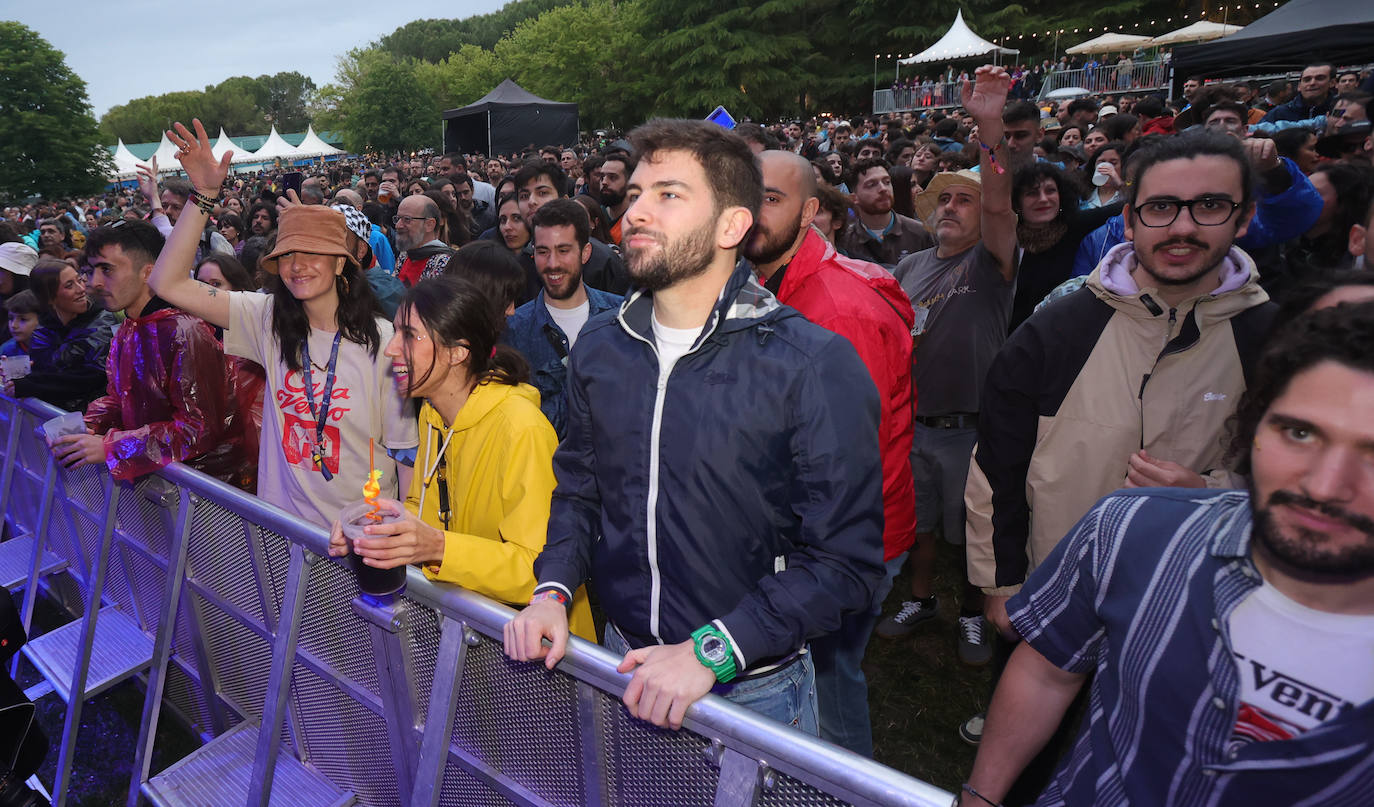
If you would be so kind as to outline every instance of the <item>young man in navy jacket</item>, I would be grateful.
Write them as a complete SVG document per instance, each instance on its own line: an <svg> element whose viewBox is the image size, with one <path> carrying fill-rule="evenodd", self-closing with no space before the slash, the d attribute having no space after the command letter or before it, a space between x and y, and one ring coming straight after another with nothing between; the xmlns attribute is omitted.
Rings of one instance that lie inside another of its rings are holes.
<svg viewBox="0 0 1374 807"><path fill-rule="evenodd" d="M639 160L629 188L640 196L625 214L624 244L635 291L622 308L588 321L570 358L567 435L553 460L559 483L554 495L547 543L534 568L539 582L529 606L505 628L506 651L515 660L543 659L550 668L564 655L568 633L565 605L583 580L595 584L608 618L604 645L625 655L620 671L635 673L623 699L635 717L677 728L690 704L712 691L785 723L816 733L814 672L806 650L807 639L837 630L843 613L866 607L883 573L883 511L877 389L851 344L778 303L736 256L760 208L763 180L745 141L709 122L659 120L643 125L630 136Z"/></svg>

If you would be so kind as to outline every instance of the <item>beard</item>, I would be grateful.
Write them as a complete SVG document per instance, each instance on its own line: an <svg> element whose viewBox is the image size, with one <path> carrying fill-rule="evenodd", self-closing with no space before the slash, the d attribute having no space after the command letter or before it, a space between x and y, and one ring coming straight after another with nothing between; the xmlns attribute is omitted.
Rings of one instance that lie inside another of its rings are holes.
<svg viewBox="0 0 1374 807"><path fill-rule="evenodd" d="M1319 502L1295 492L1280 490L1273 492L1260 508L1252 484L1251 498L1254 521L1252 537L1268 554L1293 570L1318 578L1359 579L1374 575L1374 520L1329 503ZM1282 505L1292 505L1311 510L1343 522L1364 535L1366 540L1356 546L1332 547L1325 533L1294 526L1287 532L1275 519L1272 509Z"/></svg>
<svg viewBox="0 0 1374 807"><path fill-rule="evenodd" d="M578 290L581 286L582 282L582 276L581 267L575 272L563 272L567 277L564 287L561 291L555 293L547 283L543 284L543 290L545 295L554 300L563 300L570 299ZM544 271L540 271L541 278L548 273Z"/></svg>
<svg viewBox="0 0 1374 807"><path fill-rule="evenodd" d="M599 200L603 206L610 208L615 207L623 202L627 194L623 191L613 191L602 188L600 189Z"/></svg>
<svg viewBox="0 0 1374 807"><path fill-rule="evenodd" d="M395 231L396 244L399 251L407 251L422 245L424 242L422 234L413 234L408 231L407 232Z"/></svg>
<svg viewBox="0 0 1374 807"><path fill-rule="evenodd" d="M788 226L773 230L766 229L761 220L756 223L753 231L745 243L743 251L744 256L757 265L772 263L780 258L794 245L801 228L802 214L800 208L795 218Z"/></svg>
<svg viewBox="0 0 1374 807"><path fill-rule="evenodd" d="M652 235L658 242L658 250L630 247L626 248L626 262L631 278L642 288L651 292L665 289L701 274L709 267L715 252L714 237L715 222L712 218L696 229L671 242L660 232L635 228L628 229L624 234L624 240L627 244L631 237L637 235Z"/></svg>

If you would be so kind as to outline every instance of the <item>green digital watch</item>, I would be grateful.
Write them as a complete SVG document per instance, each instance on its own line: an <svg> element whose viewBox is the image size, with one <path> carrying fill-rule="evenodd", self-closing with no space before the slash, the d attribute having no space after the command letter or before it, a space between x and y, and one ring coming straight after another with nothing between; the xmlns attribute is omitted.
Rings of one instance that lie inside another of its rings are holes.
<svg viewBox="0 0 1374 807"><path fill-rule="evenodd" d="M724 683L733 679L737 673L735 654L730 641L724 633L711 624L706 624L691 634L694 644L694 652L700 662L714 673L719 682Z"/></svg>

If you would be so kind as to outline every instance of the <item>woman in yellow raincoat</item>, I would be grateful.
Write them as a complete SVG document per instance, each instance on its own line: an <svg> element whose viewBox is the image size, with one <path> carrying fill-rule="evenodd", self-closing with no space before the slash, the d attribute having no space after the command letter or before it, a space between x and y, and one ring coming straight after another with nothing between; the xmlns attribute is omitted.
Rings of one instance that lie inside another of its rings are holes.
<svg viewBox="0 0 1374 807"><path fill-rule="evenodd" d="M555 480L551 462L558 438L540 409L539 393L527 383L529 368L519 352L497 343L502 325L478 288L460 277L445 276L422 281L409 291L396 313L393 340L386 346L401 393L424 401L419 417L420 444L412 481L404 506L407 516L393 523L368 526L353 547L368 565L386 569L404 563L420 563L429 578L453 583L502 602L524 605L530 599L536 582L532 564L544 545ZM573 600L569 626L576 635L595 642L594 628L584 588ZM348 549L337 521L332 532L331 555L345 555Z"/></svg>

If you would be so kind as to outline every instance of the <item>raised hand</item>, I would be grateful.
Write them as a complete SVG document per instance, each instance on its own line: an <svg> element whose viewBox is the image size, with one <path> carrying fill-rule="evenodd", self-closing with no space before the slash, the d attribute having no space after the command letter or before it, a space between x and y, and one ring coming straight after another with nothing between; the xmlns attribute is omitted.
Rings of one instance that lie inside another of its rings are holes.
<svg viewBox="0 0 1374 807"><path fill-rule="evenodd" d="M978 68L972 80L965 80L961 90L961 104L978 122L992 118L1000 120L1011 85L1011 79L1006 70L998 66L987 65Z"/></svg>
<svg viewBox="0 0 1374 807"><path fill-rule="evenodd" d="M167 131L168 139L179 148L178 158L187 175L198 191L212 198L218 198L223 183L228 173L232 152L227 152L217 162L213 155L206 131L198 119L193 119L194 134L179 122L174 123L173 130Z"/></svg>
<svg viewBox="0 0 1374 807"><path fill-rule="evenodd" d="M138 185L140 191L150 206L158 207L158 184L157 179L158 167L156 155L151 159L151 167L141 164L137 165Z"/></svg>

